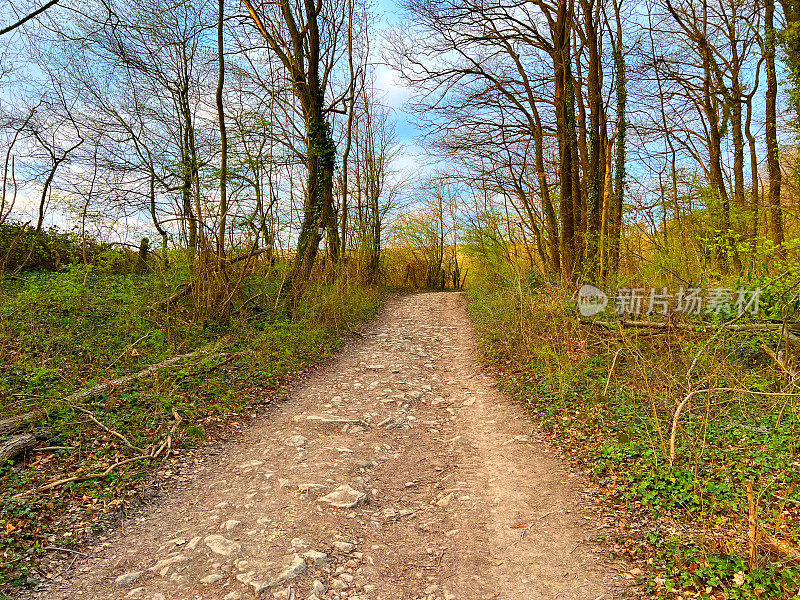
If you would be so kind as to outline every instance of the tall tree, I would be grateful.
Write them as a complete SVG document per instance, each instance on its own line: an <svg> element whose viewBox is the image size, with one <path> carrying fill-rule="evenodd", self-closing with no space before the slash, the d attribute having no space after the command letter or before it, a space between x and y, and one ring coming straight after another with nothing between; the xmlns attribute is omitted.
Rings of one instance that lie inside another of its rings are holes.
<svg viewBox="0 0 800 600"><path fill-rule="evenodd" d="M219 191L220 197L218 235L218 253L221 259L225 254L225 239L228 208L227 187L227 175L228 147L224 105L225 59L224 46L224 10L225 0L219 0L218 5L217 38L218 62L218 81L215 98L218 117L220 140L220 164Z"/></svg>
<svg viewBox="0 0 800 600"><path fill-rule="evenodd" d="M336 146L332 132L331 114L340 111L336 107L348 93L326 99L334 80L334 72L342 53L340 39L348 13L344 5L336 0L280 0L274 3L264 3L258 8L249 0L243 0L252 19L271 51L279 60L288 74L292 90L301 106L306 142L305 162L307 171L306 190L301 228L298 238L294 274L295 282L301 284L309 279L318 251L320 241L325 231L336 231L334 210L333 179L336 156Z"/></svg>
<svg viewBox="0 0 800 600"><path fill-rule="evenodd" d="M779 151L777 136L777 96L778 92L775 53L777 39L774 24L774 0L765 0L765 31L763 49L766 66L767 87L765 97L766 139L767 144L768 188L768 202L771 212L771 237L780 255L785 257L783 223L783 218L781 204L781 171Z"/></svg>

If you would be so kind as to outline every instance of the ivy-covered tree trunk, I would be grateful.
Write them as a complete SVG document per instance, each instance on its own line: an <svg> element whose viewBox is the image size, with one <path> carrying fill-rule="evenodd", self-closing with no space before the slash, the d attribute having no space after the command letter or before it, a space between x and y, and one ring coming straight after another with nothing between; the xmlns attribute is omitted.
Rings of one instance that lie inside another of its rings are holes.
<svg viewBox="0 0 800 600"><path fill-rule="evenodd" d="M329 234L329 251L336 253L339 248L333 201L333 178L336 150L328 117L332 109L325 107L325 97L338 54L336 42L321 30L321 23L329 23L334 14L321 14L334 8L330 5L306 0L297 3L281 0L260 8L271 10L273 19L263 19L250 0L243 0L254 24L283 65L290 78L293 93L301 104L306 134L307 193L304 203L303 215L292 279L289 287L296 295L310 277L323 234L327 230Z"/></svg>
<svg viewBox="0 0 800 600"><path fill-rule="evenodd" d="M574 106L569 103L574 101L571 91L570 52L570 43L569 24L572 18L571 4L565 0L558 2L558 17L553 33L553 53L557 136L559 147L559 177L560 187L559 210L561 223L560 251L562 279L569 282L572 278L576 253L574 207L573 209L572 149L571 138L574 134ZM570 108L572 108L572 132L569 131L569 122Z"/></svg>
<svg viewBox="0 0 800 600"><path fill-rule="evenodd" d="M589 110L588 173L586 173L586 193L585 266L584 273L592 282L597 278L600 268L599 260L600 254L601 204L604 193L604 166L605 140L602 131L605 119L601 81L600 41L597 34L598 24L593 0L582 0L584 23L585 44L589 57L588 72L586 76Z"/></svg>
<svg viewBox="0 0 800 600"><path fill-rule="evenodd" d="M795 124L797 128L797 119L800 119L800 0L779 0L783 13L785 27L781 34L781 39L786 56L790 82L789 98L791 109L794 114ZM769 12L768 22L765 26L767 38L772 32L774 45L774 27L772 22L775 4L773 0L767 0L764 10Z"/></svg>
<svg viewBox="0 0 800 600"><path fill-rule="evenodd" d="M298 241L294 275L295 282L303 282L309 279L318 251L321 238L331 221L333 202L333 175L335 160L335 146L328 122L321 120L309 121L307 136L307 193L304 205L304 212L300 235Z"/></svg>
<svg viewBox="0 0 800 600"><path fill-rule="evenodd" d="M615 166L614 172L615 178L614 184L613 205L611 213L609 234L610 256L611 269L617 271L619 267L620 250L626 173L626 143L627 125L626 121L627 87L627 79L626 66L623 51L622 28L620 16L620 8L615 2L615 12L617 23L617 38L614 50L614 58L616 77L617 131Z"/></svg>
<svg viewBox="0 0 800 600"><path fill-rule="evenodd" d="M785 258L783 219L781 200L782 177L777 132L777 106L778 86L775 60L776 42L776 32L774 28L774 0L767 0L765 4L765 27L764 56L766 60L767 84L765 103L767 158L769 184L768 189L768 202L771 214L771 237L780 257ZM787 39L787 43L793 44L794 51L787 51L794 88L791 95L796 111L798 104L797 75L799 66L796 61L800 61L800 49L797 37L797 29L800 23L800 8L793 2L794 12L786 13L787 31L794 31L794 36Z"/></svg>

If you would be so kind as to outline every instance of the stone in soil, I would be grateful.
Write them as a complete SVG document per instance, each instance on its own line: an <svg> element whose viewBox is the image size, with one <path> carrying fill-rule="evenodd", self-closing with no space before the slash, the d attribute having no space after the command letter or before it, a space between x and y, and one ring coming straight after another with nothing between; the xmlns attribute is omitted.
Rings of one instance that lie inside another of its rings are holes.
<svg viewBox="0 0 800 600"><path fill-rule="evenodd" d="M285 441L286 445L297 447L301 447L305 445L308 439L301 435L293 435L288 437Z"/></svg>
<svg viewBox="0 0 800 600"><path fill-rule="evenodd" d="M129 573L118 576L115 580L116 587L126 587L130 585L135 581L141 577L143 571L138 571L136 572Z"/></svg>
<svg viewBox="0 0 800 600"><path fill-rule="evenodd" d="M329 504L337 508L347 509L356 507L363 503L367 500L367 494L356 490L348 484L342 484L332 492L320 498L319 501Z"/></svg>
<svg viewBox="0 0 800 600"><path fill-rule="evenodd" d="M301 555L315 566L324 566L328 561L328 557L325 553L313 550L312 550L306 552Z"/></svg>
<svg viewBox="0 0 800 600"><path fill-rule="evenodd" d="M272 580L266 585L269 587L274 587L284 582L295 578L305 573L307 569L307 565L305 559L301 556L297 554L294 554L289 561L273 580Z"/></svg>
<svg viewBox="0 0 800 600"><path fill-rule="evenodd" d="M241 550L241 544L228 539L221 535L210 535L205 538L206 545L214 552L223 556L230 556L234 554L238 554Z"/></svg>
<svg viewBox="0 0 800 600"><path fill-rule="evenodd" d="M342 541L334 541L333 544L334 548L339 551L344 553L348 553L352 552L355 547L355 545L351 543Z"/></svg>

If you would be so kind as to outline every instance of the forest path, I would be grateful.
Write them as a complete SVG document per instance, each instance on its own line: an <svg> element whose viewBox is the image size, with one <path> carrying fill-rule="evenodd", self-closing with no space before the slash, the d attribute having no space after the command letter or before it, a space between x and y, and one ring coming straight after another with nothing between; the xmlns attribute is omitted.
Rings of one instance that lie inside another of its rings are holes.
<svg viewBox="0 0 800 600"><path fill-rule="evenodd" d="M372 327L333 362L290 390L289 398L215 455L209 455L183 485L145 511L143 517L125 522L100 555L78 559L68 580L26 597L161 600L273 598L375 600L486 600L609 599L621 596L623 588L591 541L597 526L582 495L584 481L531 434L531 426L523 410L494 389L493 379L480 370L475 338L462 293L423 293L391 300Z"/></svg>

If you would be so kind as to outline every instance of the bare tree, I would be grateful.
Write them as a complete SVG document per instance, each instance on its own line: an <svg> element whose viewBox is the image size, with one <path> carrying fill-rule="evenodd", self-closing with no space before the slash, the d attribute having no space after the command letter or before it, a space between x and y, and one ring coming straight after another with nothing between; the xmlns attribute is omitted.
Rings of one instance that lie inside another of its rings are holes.
<svg viewBox="0 0 800 600"><path fill-rule="evenodd" d="M243 0L258 30L266 41L269 49L280 61L286 72L294 94L301 106L306 140L305 156L307 180L302 222L297 244L297 255L294 271L295 282L300 285L310 277L323 233L338 235L334 210L333 179L336 156L336 146L332 132L331 115L342 111L336 107L351 93L352 81L337 93L333 90L335 83L334 71L341 59L348 14L345 3L337 0L280 0L276 3L257 6L249 0Z"/></svg>

